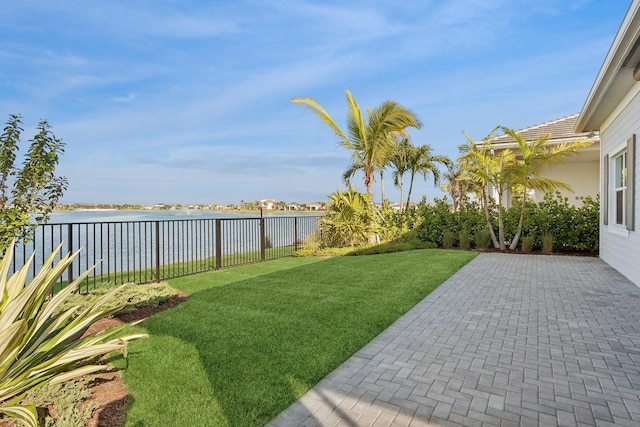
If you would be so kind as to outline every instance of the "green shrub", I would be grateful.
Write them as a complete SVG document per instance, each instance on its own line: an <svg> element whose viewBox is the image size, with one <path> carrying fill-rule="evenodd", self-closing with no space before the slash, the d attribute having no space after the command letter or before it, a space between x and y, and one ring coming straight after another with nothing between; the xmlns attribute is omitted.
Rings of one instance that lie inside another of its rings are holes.
<svg viewBox="0 0 640 427"><path fill-rule="evenodd" d="M432 205L421 204L416 211L423 219L417 229L418 238L425 242L433 242L443 247L443 240L444 234L448 231L454 233L454 237L459 231L459 221L455 213L452 212L450 207L445 200L440 200L436 199L435 203Z"/></svg>
<svg viewBox="0 0 640 427"><path fill-rule="evenodd" d="M490 237L489 233L486 229L478 229L474 234L474 244L477 249L485 250L489 248L490 242Z"/></svg>
<svg viewBox="0 0 640 427"><path fill-rule="evenodd" d="M460 248L467 250L471 248L470 236L469 232L465 229L464 229L460 232L459 237L459 244Z"/></svg>
<svg viewBox="0 0 640 427"><path fill-rule="evenodd" d="M347 254L348 255L368 255L401 252L420 249L432 249L437 248L437 245L431 242L422 242L418 240L410 242L389 243L376 245L371 245L358 248Z"/></svg>
<svg viewBox="0 0 640 427"><path fill-rule="evenodd" d="M543 236L542 243L542 249L543 253L553 253L554 249L554 236L548 233Z"/></svg>
<svg viewBox="0 0 640 427"><path fill-rule="evenodd" d="M447 249L452 248L455 246L456 240L455 234L451 231L446 231L443 236L442 238L442 242L443 242L442 246Z"/></svg>
<svg viewBox="0 0 640 427"><path fill-rule="evenodd" d="M523 253L527 253L532 252L534 244L534 237L532 236L526 236L522 238L521 246L521 250Z"/></svg>
<svg viewBox="0 0 640 427"><path fill-rule="evenodd" d="M367 194L362 193L350 186L347 191L338 190L329 196L329 202L326 207L326 214L319 222L322 241L325 246L348 246L353 247L367 242L378 230L378 217L374 216L370 200Z"/></svg>
<svg viewBox="0 0 640 427"><path fill-rule="evenodd" d="M543 244L541 237L548 233L554 236L554 250L560 252L584 252L597 253L599 241L599 196L594 199L587 196L580 207L570 206L567 200L559 192L545 195L544 200L538 203L530 202L526 204L522 236L539 236L533 239L532 250L542 250ZM391 223L396 231L403 230L403 233L409 233L424 242L435 242L438 246L445 247L444 237L446 232L452 232L455 240L466 229L473 238L473 244L478 249L487 249L491 244L483 212L471 204L454 213L445 199L436 199L433 205L420 204L417 209L387 217L385 224ZM516 205L503 211L505 236L508 241L516 234L522 206ZM497 207L491 204L490 208L494 222L497 215ZM494 223L494 231L498 231L497 223Z"/></svg>
<svg viewBox="0 0 640 427"><path fill-rule="evenodd" d="M118 292L116 292L110 300L104 303L103 308L109 310L116 309L115 314L128 313L132 312L141 307L150 307L154 308L167 301L179 295L178 291L169 287L167 283L161 282L162 283L134 284L127 284L122 286ZM56 313L65 311L75 306L78 314L100 298L111 291L107 289L96 289L90 291L86 294L73 293L64 300L57 309Z"/></svg>
<svg viewBox="0 0 640 427"><path fill-rule="evenodd" d="M85 426L87 421L91 418L93 412L97 407L94 405L80 405L93 395L88 385L93 378L90 375L79 379L68 381L63 384L48 384L36 390L29 392L22 403L28 405L38 408L46 408L53 406L55 411L54 415L47 413L43 422L45 427L58 427Z"/></svg>

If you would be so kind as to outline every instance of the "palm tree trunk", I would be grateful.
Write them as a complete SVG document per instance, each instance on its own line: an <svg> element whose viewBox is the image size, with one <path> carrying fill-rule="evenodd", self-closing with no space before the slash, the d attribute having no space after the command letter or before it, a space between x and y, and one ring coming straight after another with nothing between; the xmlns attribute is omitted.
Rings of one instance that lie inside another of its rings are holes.
<svg viewBox="0 0 640 427"><path fill-rule="evenodd" d="M407 212L409 206L412 189L414 178L414 174L411 174L409 190L408 189L407 201L405 207L405 212Z"/></svg>
<svg viewBox="0 0 640 427"><path fill-rule="evenodd" d="M521 207L521 211L519 219L518 227L517 231L509 248L511 250L516 250L517 246L522 233L524 217L524 213L526 204L526 186L524 189L522 202Z"/></svg>
<svg viewBox="0 0 640 427"><path fill-rule="evenodd" d="M501 187L498 193L498 216L499 238L499 249L502 251L506 250L504 231L503 212L502 199L503 201L503 192Z"/></svg>
<svg viewBox="0 0 640 427"><path fill-rule="evenodd" d="M381 169L380 173L380 177L381 193L381 202L383 205L385 200L384 189L384 183L383 172Z"/></svg>
<svg viewBox="0 0 640 427"><path fill-rule="evenodd" d="M496 238L495 231L491 222L491 218L489 213L488 206L486 190L482 190L482 196L481 200L483 205L483 208L485 215L487 226L493 246L497 249L500 247Z"/></svg>

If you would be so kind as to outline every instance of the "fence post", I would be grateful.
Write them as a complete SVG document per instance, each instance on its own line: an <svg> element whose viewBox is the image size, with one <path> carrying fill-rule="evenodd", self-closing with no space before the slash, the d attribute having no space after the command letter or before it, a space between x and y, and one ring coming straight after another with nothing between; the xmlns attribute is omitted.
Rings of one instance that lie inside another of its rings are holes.
<svg viewBox="0 0 640 427"><path fill-rule="evenodd" d="M221 219L217 218L215 221L215 269L218 270L222 267L222 246Z"/></svg>
<svg viewBox="0 0 640 427"><path fill-rule="evenodd" d="M156 283L160 283L160 250L161 246L160 235L160 225L159 221L155 221L156 246L155 254L156 266Z"/></svg>
<svg viewBox="0 0 640 427"><path fill-rule="evenodd" d="M73 230L72 225L70 222L68 225L67 223L67 233L68 249L69 253L72 253L73 234ZM67 278L69 285L73 280L73 263L71 263L68 268L68 278Z"/></svg>
<svg viewBox="0 0 640 427"><path fill-rule="evenodd" d="M260 222L260 247L261 261L264 261L266 258L266 245L265 224L265 220L261 215ZM262 215L262 210L261 213Z"/></svg>
<svg viewBox="0 0 640 427"><path fill-rule="evenodd" d="M297 251L298 249L298 224L297 217L294 217L294 251Z"/></svg>

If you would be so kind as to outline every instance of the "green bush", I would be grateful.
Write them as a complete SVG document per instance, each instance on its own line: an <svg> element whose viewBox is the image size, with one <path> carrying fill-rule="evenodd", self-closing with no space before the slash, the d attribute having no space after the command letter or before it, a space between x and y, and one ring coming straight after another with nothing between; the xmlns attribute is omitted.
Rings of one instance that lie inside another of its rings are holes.
<svg viewBox="0 0 640 427"><path fill-rule="evenodd" d="M469 232L465 229L464 229L460 232L459 237L459 245L461 249L465 249L466 250L470 249L471 245Z"/></svg>
<svg viewBox="0 0 640 427"><path fill-rule="evenodd" d="M141 307L150 307L154 308L171 299L178 296L178 292L170 287L164 282L159 283L138 284L127 284L122 286L119 291L114 294L111 299L104 303L103 308L108 310L117 309L116 314L130 313ZM75 306L77 314L111 291L111 289L100 289L90 290L87 294L73 293L68 296L57 308L56 313L65 311Z"/></svg>
<svg viewBox="0 0 640 427"><path fill-rule="evenodd" d="M346 255L369 255L389 253L409 251L419 249L432 249L437 248L436 244L429 242L414 241L412 242L407 242L391 243L367 246L356 249Z"/></svg>
<svg viewBox="0 0 640 427"><path fill-rule="evenodd" d="M548 253L553 253L554 249L554 240L555 242L554 236L548 233L543 236L542 243L542 252L545 253L550 254Z"/></svg>
<svg viewBox="0 0 640 427"><path fill-rule="evenodd" d="M527 253L532 252L534 244L534 237L532 236L526 236L522 238L521 246L521 250L523 253Z"/></svg>
<svg viewBox="0 0 640 427"><path fill-rule="evenodd" d="M488 249L491 241L489 233L486 229L478 229L474 234L474 240L475 248L478 249L484 250Z"/></svg>
<svg viewBox="0 0 640 427"><path fill-rule="evenodd" d="M456 243L456 239L455 234L451 231L446 231L443 236L442 239L443 243L442 245L443 247L448 249L454 247Z"/></svg>
<svg viewBox="0 0 640 427"><path fill-rule="evenodd" d="M89 384L94 377L92 376L86 376L79 379L68 381L62 384L48 384L27 394L22 404L29 405L39 408L47 408L53 406L55 411L54 415L50 413L45 414L44 423L44 427L57 427L84 426L91 417L93 412L96 408L96 404L88 405L89 404L82 405L92 394Z"/></svg>
<svg viewBox="0 0 640 427"><path fill-rule="evenodd" d="M546 194L543 201L536 203L530 202L526 204L522 236L539 236L533 239L532 250L543 250L542 236L549 234L554 235L554 252L580 252L597 253L599 242L599 196L594 199L586 197L581 207L570 206L567 198L562 197L560 193ZM470 204L454 213L444 199L435 201L433 205L422 204L412 212L414 216L397 220L403 222L405 229L415 223L415 228L411 229L417 238L425 242L433 242L442 247L445 246L443 239L446 232L450 232L457 236L466 229L473 238L473 245L478 249L487 249L491 244L483 212ZM508 241L516 234L522 206L517 205L503 211L505 236ZM496 205L490 207L494 220L497 216ZM494 223L494 230L498 233L498 224ZM415 215L422 217L418 220Z"/></svg>

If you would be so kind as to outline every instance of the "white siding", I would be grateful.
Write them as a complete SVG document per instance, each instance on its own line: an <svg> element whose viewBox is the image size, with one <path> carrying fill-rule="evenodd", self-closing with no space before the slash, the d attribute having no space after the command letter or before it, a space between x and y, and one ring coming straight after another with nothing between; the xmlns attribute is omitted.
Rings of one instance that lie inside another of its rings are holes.
<svg viewBox="0 0 640 427"><path fill-rule="evenodd" d="M610 219L608 226L604 226L601 218L600 245L600 257L606 262L619 271L640 287L640 175L636 170L635 201L635 212L636 224L635 231L630 232ZM601 144L600 162L604 162L605 155L612 157L626 147L626 140L635 133L640 141L640 83L637 83L629 94L603 125L600 132ZM600 181L602 186L604 182L602 175L602 167ZM638 155L636 151L636 165L638 165ZM605 194L601 186L601 194ZM609 215L606 211L601 215Z"/></svg>

